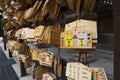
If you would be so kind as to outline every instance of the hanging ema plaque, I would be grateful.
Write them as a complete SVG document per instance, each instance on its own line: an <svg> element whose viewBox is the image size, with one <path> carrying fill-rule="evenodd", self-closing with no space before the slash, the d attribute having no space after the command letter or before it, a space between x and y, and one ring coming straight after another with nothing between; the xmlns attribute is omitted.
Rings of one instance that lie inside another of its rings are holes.
<svg viewBox="0 0 120 80"><path fill-rule="evenodd" d="M66 76L70 78L72 79L70 80L91 80L92 71L90 70L91 69L86 66L80 63L76 62L70 62L72 63L67 63Z"/></svg>

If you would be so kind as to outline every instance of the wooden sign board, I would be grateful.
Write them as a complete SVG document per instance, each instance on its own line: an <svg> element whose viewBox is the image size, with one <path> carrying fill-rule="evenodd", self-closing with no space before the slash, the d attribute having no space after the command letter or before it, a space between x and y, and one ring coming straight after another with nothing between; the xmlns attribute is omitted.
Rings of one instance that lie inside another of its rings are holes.
<svg viewBox="0 0 120 80"><path fill-rule="evenodd" d="M105 72L104 68L99 68L99 70L97 76L97 80L108 80L107 76Z"/></svg>
<svg viewBox="0 0 120 80"><path fill-rule="evenodd" d="M8 40L7 42L7 46L11 51L13 48L15 43L17 43L17 41L12 40Z"/></svg>
<svg viewBox="0 0 120 80"><path fill-rule="evenodd" d="M39 26L35 28L35 34L34 32L35 37L41 37L42 33L43 35L44 29L45 27L43 25L39 25Z"/></svg>
<svg viewBox="0 0 120 80"><path fill-rule="evenodd" d="M92 37L96 39L97 39L97 22L95 21L87 20L81 19L67 24L65 26L65 31L74 30L75 30L76 26L78 30L79 29L90 31L92 32Z"/></svg>
<svg viewBox="0 0 120 80"><path fill-rule="evenodd" d="M95 21L87 20L81 19L67 24L65 26L65 31L73 30L77 29L75 30L85 30L93 32L92 33L92 39L94 39L93 43L97 43L97 37L98 39L97 34L97 22Z"/></svg>
<svg viewBox="0 0 120 80"><path fill-rule="evenodd" d="M72 79L73 80L91 80L92 71L86 66L80 63L76 62L70 62L72 63L67 63L66 74L66 76Z"/></svg>
<svg viewBox="0 0 120 80"><path fill-rule="evenodd" d="M29 28L22 28L21 35L21 39L27 39L26 35L29 33L27 33Z"/></svg>
<svg viewBox="0 0 120 80"><path fill-rule="evenodd" d="M23 62L24 64L25 62L28 57L29 56L25 56L24 54L19 54L17 57L17 59Z"/></svg>
<svg viewBox="0 0 120 80"><path fill-rule="evenodd" d="M22 28L20 29L18 29L15 34L15 37L19 38L21 34L22 30Z"/></svg>
<svg viewBox="0 0 120 80"><path fill-rule="evenodd" d="M33 50L32 55L31 53L32 57L32 60L37 60L38 54L38 50Z"/></svg>
<svg viewBox="0 0 120 80"><path fill-rule="evenodd" d="M67 80L74 80L76 79L72 79L68 77L67 77Z"/></svg>
<svg viewBox="0 0 120 80"><path fill-rule="evenodd" d="M66 31L61 33L60 43L60 47L63 48L77 49L92 49L92 36L91 32L87 31Z"/></svg>
<svg viewBox="0 0 120 80"><path fill-rule="evenodd" d="M39 56L43 50L41 50L34 46L31 46L30 49L31 55L31 59L36 61L37 59L39 61L41 57L42 56Z"/></svg>
<svg viewBox="0 0 120 80"><path fill-rule="evenodd" d="M18 56L19 54L20 53L16 50L14 50L12 54L12 56Z"/></svg>
<svg viewBox="0 0 120 80"><path fill-rule="evenodd" d="M60 44L60 33L63 32L63 29L57 28L57 26L48 26L45 30L41 38L41 40L43 43L50 44L55 46L59 46Z"/></svg>
<svg viewBox="0 0 120 80"><path fill-rule="evenodd" d="M29 39L29 38L32 39L30 38L34 39L35 37L35 29L28 29L27 33L26 34L26 38Z"/></svg>
<svg viewBox="0 0 120 80"><path fill-rule="evenodd" d="M54 53L47 51L43 51L45 52L41 52L39 55L39 61L41 65L45 66L52 67L53 57L54 59Z"/></svg>
<svg viewBox="0 0 120 80"><path fill-rule="evenodd" d="M107 76L105 72L104 68L92 67L88 68L92 71L91 78L91 80L108 80ZM70 77L67 76L67 80L77 80ZM73 65L74 65L74 64L73 63Z"/></svg>
<svg viewBox="0 0 120 80"><path fill-rule="evenodd" d="M35 76L35 80L41 80L42 79L42 75L50 70L49 69L49 68L44 66L40 66L36 68L35 69L35 74L34 72Z"/></svg>
<svg viewBox="0 0 120 80"><path fill-rule="evenodd" d="M14 44L16 44L18 42L13 40L8 40L6 44L7 48L12 52L14 51Z"/></svg>
<svg viewBox="0 0 120 80"><path fill-rule="evenodd" d="M55 75L51 73L45 73L44 75L43 73L43 77L42 80L56 80Z"/></svg>
<svg viewBox="0 0 120 80"><path fill-rule="evenodd" d="M31 38L26 39L27 42L37 42L37 39L33 38L29 39Z"/></svg>
<svg viewBox="0 0 120 80"><path fill-rule="evenodd" d="M90 69L91 69L93 74L92 75L92 79L95 80L108 80L107 76L105 72L104 68L102 68L90 67Z"/></svg>

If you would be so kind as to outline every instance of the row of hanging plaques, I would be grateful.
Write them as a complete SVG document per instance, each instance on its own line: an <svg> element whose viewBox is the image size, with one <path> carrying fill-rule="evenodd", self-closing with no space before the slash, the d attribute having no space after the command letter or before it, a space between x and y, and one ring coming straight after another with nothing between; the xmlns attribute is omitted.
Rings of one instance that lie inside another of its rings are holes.
<svg viewBox="0 0 120 80"><path fill-rule="evenodd" d="M46 39L50 38L50 42L51 40L55 45L55 43L59 43L56 45L60 45L61 48L65 48L76 49L94 49L96 48L97 40L97 26L96 21L86 20L81 19L67 24L66 23L65 28L64 32L61 33L61 36L59 31L59 33L60 34L56 34L58 31L57 29L53 31L55 32L57 32L53 34L58 35L57 37L53 36L54 37L49 36L48 38L48 33L45 33L47 37L46 38ZM28 37L29 36L30 39L34 39L33 34L34 36L36 32L38 37L39 36L40 39L40 36L42 33L44 29L41 28L45 26L39 26L39 27L41 31L34 31L33 29L30 29L30 32L25 35L24 36L28 35L26 36ZM21 34L21 32L17 31L16 34L17 32L17 36ZM35 29L37 30L39 28ZM26 29L28 30L27 27ZM52 33L51 35L53 35ZM45 41L44 39L43 41ZM44 36L45 38L45 35Z"/></svg>

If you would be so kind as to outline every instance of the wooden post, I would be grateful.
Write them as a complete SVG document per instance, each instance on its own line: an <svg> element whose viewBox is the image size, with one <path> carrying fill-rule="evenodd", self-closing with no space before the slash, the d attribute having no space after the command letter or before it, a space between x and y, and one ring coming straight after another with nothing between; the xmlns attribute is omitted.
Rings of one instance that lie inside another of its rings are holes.
<svg viewBox="0 0 120 80"><path fill-rule="evenodd" d="M63 59L62 62L62 75L61 80L64 80L64 69L65 63Z"/></svg>
<svg viewBox="0 0 120 80"><path fill-rule="evenodd" d="M87 53L87 51L79 51L78 62L79 63L80 62L84 64L87 64L89 66L88 58Z"/></svg>
<svg viewBox="0 0 120 80"><path fill-rule="evenodd" d="M89 64L87 53L87 51L85 51L85 52L86 64L89 66L87 67L91 66Z"/></svg>
<svg viewBox="0 0 120 80"><path fill-rule="evenodd" d="M9 58L13 57L12 56L12 51L11 53L10 49L8 49L9 54Z"/></svg>
<svg viewBox="0 0 120 80"><path fill-rule="evenodd" d="M22 78L24 76L26 76L26 69L23 62L21 60L20 63L20 69Z"/></svg>
<svg viewBox="0 0 120 80"><path fill-rule="evenodd" d="M114 66L115 72L115 76L114 77L115 79L113 80L120 80L120 73L119 75L120 69L120 61L119 63L120 55L120 7L119 3L120 5L120 0L113 0L113 4L114 14L114 43L115 41L114 46L114 56L115 54L114 62L115 68Z"/></svg>
<svg viewBox="0 0 120 80"><path fill-rule="evenodd" d="M4 46L4 50L6 50L6 38L3 38Z"/></svg>
<svg viewBox="0 0 120 80"><path fill-rule="evenodd" d="M81 55L82 55L81 51L79 51L78 62L78 63L81 62Z"/></svg>
<svg viewBox="0 0 120 80"><path fill-rule="evenodd" d="M26 76L26 69L24 64L21 60L20 63L20 69L22 78L24 76ZM18 42L22 43L20 44L25 44L23 40L21 39L18 40Z"/></svg>

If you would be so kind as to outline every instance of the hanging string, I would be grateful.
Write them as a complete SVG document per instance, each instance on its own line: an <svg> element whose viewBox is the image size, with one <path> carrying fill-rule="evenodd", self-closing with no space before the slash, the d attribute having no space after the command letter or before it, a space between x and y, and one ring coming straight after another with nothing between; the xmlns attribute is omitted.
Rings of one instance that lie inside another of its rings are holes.
<svg viewBox="0 0 120 80"><path fill-rule="evenodd" d="M55 22L57 28L58 28L60 23L59 24L59 20L60 12L55 16L57 16L56 20L56 24ZM60 59L60 45L58 48L57 58ZM59 3L58 6L57 12L60 7Z"/></svg>
<svg viewBox="0 0 120 80"><path fill-rule="evenodd" d="M58 47L58 51L57 58L60 59L60 47Z"/></svg>
<svg viewBox="0 0 120 80"><path fill-rule="evenodd" d="M78 62L79 64L81 62L82 52L83 51L79 51Z"/></svg>
<svg viewBox="0 0 120 80"><path fill-rule="evenodd" d="M81 15L82 7L81 9L82 5L81 7L83 1L84 0L82 0L80 4L80 8L79 13L77 20L80 20L81 16ZM81 62L82 52L83 51L79 51L78 63ZM78 21L76 21L76 25L75 31L76 31L78 26L77 25L78 25Z"/></svg>
<svg viewBox="0 0 120 80"><path fill-rule="evenodd" d="M87 53L87 51L85 51L85 54L86 62L89 68L90 65L89 64Z"/></svg>
<svg viewBox="0 0 120 80"><path fill-rule="evenodd" d="M77 18L75 30L76 31L78 27L77 24L78 26L78 19L80 22L81 17L82 7L83 0L81 0L79 13Z"/></svg>
<svg viewBox="0 0 120 80"><path fill-rule="evenodd" d="M58 9L57 9L58 14L56 15L57 16L57 19L56 19L56 26L57 28L61 28L59 26L60 25L59 18L61 12L59 11L59 8L60 8L60 4L58 4ZM59 11L59 12L58 11Z"/></svg>
<svg viewBox="0 0 120 80"><path fill-rule="evenodd" d="M44 24L46 28L47 26L47 19L48 15L46 15L44 19ZM45 13L45 12L44 11L44 13Z"/></svg>

